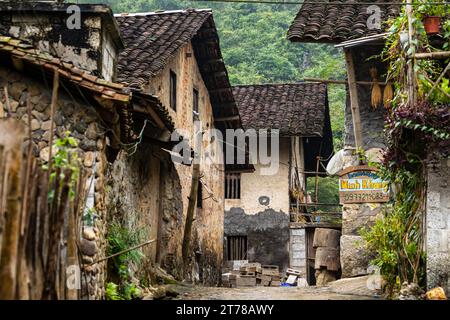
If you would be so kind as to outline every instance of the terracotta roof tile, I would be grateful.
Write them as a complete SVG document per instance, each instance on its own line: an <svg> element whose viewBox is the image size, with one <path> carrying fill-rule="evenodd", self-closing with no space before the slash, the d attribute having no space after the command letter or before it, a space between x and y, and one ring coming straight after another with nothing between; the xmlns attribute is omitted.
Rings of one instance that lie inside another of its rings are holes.
<svg viewBox="0 0 450 320"><path fill-rule="evenodd" d="M187 10L185 11L135 14L131 15L125 14L115 16L117 20L125 43L125 49L120 55L118 67L118 74L121 81L129 83L132 87L140 87L161 71L175 52L185 44L192 40L204 23L212 16L212 12L208 10Z"/></svg>
<svg viewBox="0 0 450 320"><path fill-rule="evenodd" d="M326 113L328 112L327 85L316 83L298 83L296 84L272 84L239 86L233 87L233 91L240 113L244 129L279 129L282 136L297 136L322 137L324 130Z"/></svg>
<svg viewBox="0 0 450 320"><path fill-rule="evenodd" d="M381 8L381 23L385 22L389 18L399 15L400 5L385 5L381 4L387 1L377 0L368 1L364 0L351 1L345 0L330 0L328 4L315 4L309 3L303 4L296 17L290 27L288 33L288 39L292 41L301 42L318 42L339 43L345 41L378 34L384 32L385 26L382 25L381 29L369 29L367 22L372 12L368 13L369 1ZM347 5L337 5L332 3L347 3ZM365 2L359 4L356 2Z"/></svg>

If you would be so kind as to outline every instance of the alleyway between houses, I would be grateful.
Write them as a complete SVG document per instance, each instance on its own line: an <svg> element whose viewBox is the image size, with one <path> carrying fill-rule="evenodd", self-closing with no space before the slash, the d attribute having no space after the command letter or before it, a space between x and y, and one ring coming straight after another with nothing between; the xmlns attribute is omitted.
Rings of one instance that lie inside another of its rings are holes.
<svg viewBox="0 0 450 320"><path fill-rule="evenodd" d="M367 288L367 281L368 277L359 277L350 279L338 280L325 287L318 287L314 286L308 287L247 287L235 288L213 287L208 287L184 285L172 285L165 287L169 295L178 295L173 299L184 300L378 300L383 298Z"/></svg>

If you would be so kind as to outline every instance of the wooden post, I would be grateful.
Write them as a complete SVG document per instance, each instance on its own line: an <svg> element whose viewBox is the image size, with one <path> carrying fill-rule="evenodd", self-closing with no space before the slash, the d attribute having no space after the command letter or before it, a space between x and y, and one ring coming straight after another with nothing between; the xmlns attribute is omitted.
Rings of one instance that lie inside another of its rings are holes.
<svg viewBox="0 0 450 320"><path fill-rule="evenodd" d="M354 135L355 139L355 146L357 150L363 147L362 140L361 125L359 105L358 99L358 95L356 81L356 77L353 59L352 55L350 50L346 48L344 50L347 67L347 71L349 90L351 106L352 118Z"/></svg>
<svg viewBox="0 0 450 320"><path fill-rule="evenodd" d="M53 149L52 151L53 146L54 128L54 117L57 103L58 99L59 81L59 71L57 68L54 72L53 85L52 97L51 101L50 122L50 126L49 149L48 170L48 176L49 178L52 170L52 157Z"/></svg>
<svg viewBox="0 0 450 320"><path fill-rule="evenodd" d="M408 97L408 103L410 107L414 106L416 102L415 85L414 62L414 56L407 56L407 75ZM412 0L407 0L406 12L408 17L408 26L409 46L411 46L413 42L414 34L413 20L412 5Z"/></svg>
<svg viewBox="0 0 450 320"><path fill-rule="evenodd" d="M192 181L187 212L185 227L183 241L182 249L182 253L183 261L186 267L189 256L190 242L192 226L194 218L194 214L196 206L199 180L200 176L200 164L196 162L193 166Z"/></svg>
<svg viewBox="0 0 450 320"><path fill-rule="evenodd" d="M202 147L202 129L196 125L194 127L194 151L195 153L193 161L192 178L191 187L185 225L182 247L182 254L184 267L184 271L187 266L189 258L190 243L192 226L194 219L194 215L196 207L200 177L200 167Z"/></svg>
<svg viewBox="0 0 450 320"><path fill-rule="evenodd" d="M17 279L17 269L19 252L21 205L21 175L22 155L21 148L23 140L25 136L25 128L21 121L13 119L7 119L9 120L0 122L0 145L4 146L3 160L4 164L3 168L4 172L0 173L3 178L2 184L2 188L4 195L3 199L5 202L2 206L5 219L3 229L2 249L0 259L0 299L5 300L16 299Z"/></svg>

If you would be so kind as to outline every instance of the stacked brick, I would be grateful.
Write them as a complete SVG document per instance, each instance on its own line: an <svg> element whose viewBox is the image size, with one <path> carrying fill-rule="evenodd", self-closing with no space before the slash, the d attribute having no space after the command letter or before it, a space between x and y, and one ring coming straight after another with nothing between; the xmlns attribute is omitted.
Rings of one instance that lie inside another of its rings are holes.
<svg viewBox="0 0 450 320"><path fill-rule="evenodd" d="M222 285L225 287L242 287L267 286L277 287L281 285L281 276L279 271L279 267L274 265L262 265L259 263L247 263L240 266L239 270L232 270L229 272L222 275Z"/></svg>

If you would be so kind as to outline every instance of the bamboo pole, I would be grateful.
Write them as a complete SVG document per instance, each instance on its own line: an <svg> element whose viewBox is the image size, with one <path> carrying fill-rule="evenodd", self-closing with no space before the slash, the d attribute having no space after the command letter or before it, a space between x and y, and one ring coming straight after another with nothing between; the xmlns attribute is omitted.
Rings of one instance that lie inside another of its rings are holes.
<svg viewBox="0 0 450 320"><path fill-rule="evenodd" d="M4 87L5 102L7 109L7 117L10 117L12 115L12 111L9 99L8 89L6 85Z"/></svg>
<svg viewBox="0 0 450 320"><path fill-rule="evenodd" d="M305 78L302 80L309 82L317 82L333 84L344 84L342 85L348 84L348 81L342 80L329 79L313 78ZM371 86L375 83L378 83L379 85L383 85L383 86L387 84L387 82L379 81L372 82L368 81L356 81L354 82L358 85L364 85Z"/></svg>
<svg viewBox="0 0 450 320"><path fill-rule="evenodd" d="M184 263L186 267L189 257L190 242L192 226L194 219L194 214L196 206L199 180L200 176L200 163L194 163L193 166L192 178L191 187L188 206L185 226L183 239L182 250L182 255Z"/></svg>
<svg viewBox="0 0 450 320"><path fill-rule="evenodd" d="M50 178L50 176L52 169L52 159L54 131L55 124L54 123L54 116L58 98L59 82L59 71L58 69L54 71L53 86L51 105L50 122L51 128L50 126L49 148L48 170L48 175Z"/></svg>
<svg viewBox="0 0 450 320"><path fill-rule="evenodd" d="M414 56L412 57L407 57L407 76L408 98L408 103L410 107L414 106L416 101L415 85L414 62ZM409 47L413 44L414 33L413 20L412 4L412 0L407 0L406 12L408 19L408 25Z"/></svg>
<svg viewBox="0 0 450 320"><path fill-rule="evenodd" d="M358 95L356 81L356 77L353 58L350 49L344 49L345 56L347 67L347 72L349 88L350 99L351 105L352 118L355 141L355 146L358 151L363 146L362 143L361 125Z"/></svg>
<svg viewBox="0 0 450 320"><path fill-rule="evenodd" d="M416 53L413 57L416 59L422 60L425 59L445 59L450 57L450 51L443 51L439 52L423 53Z"/></svg>
<svg viewBox="0 0 450 320"><path fill-rule="evenodd" d="M0 128L0 144L4 144L4 183L2 188L5 195L5 201L4 212L6 213L2 243L2 249L0 259L0 300L5 300L16 299L17 275L17 271L19 251L19 244L21 209L21 181L20 177L22 160L21 147L24 135L22 123L16 120L10 119L7 121L2 121Z"/></svg>

